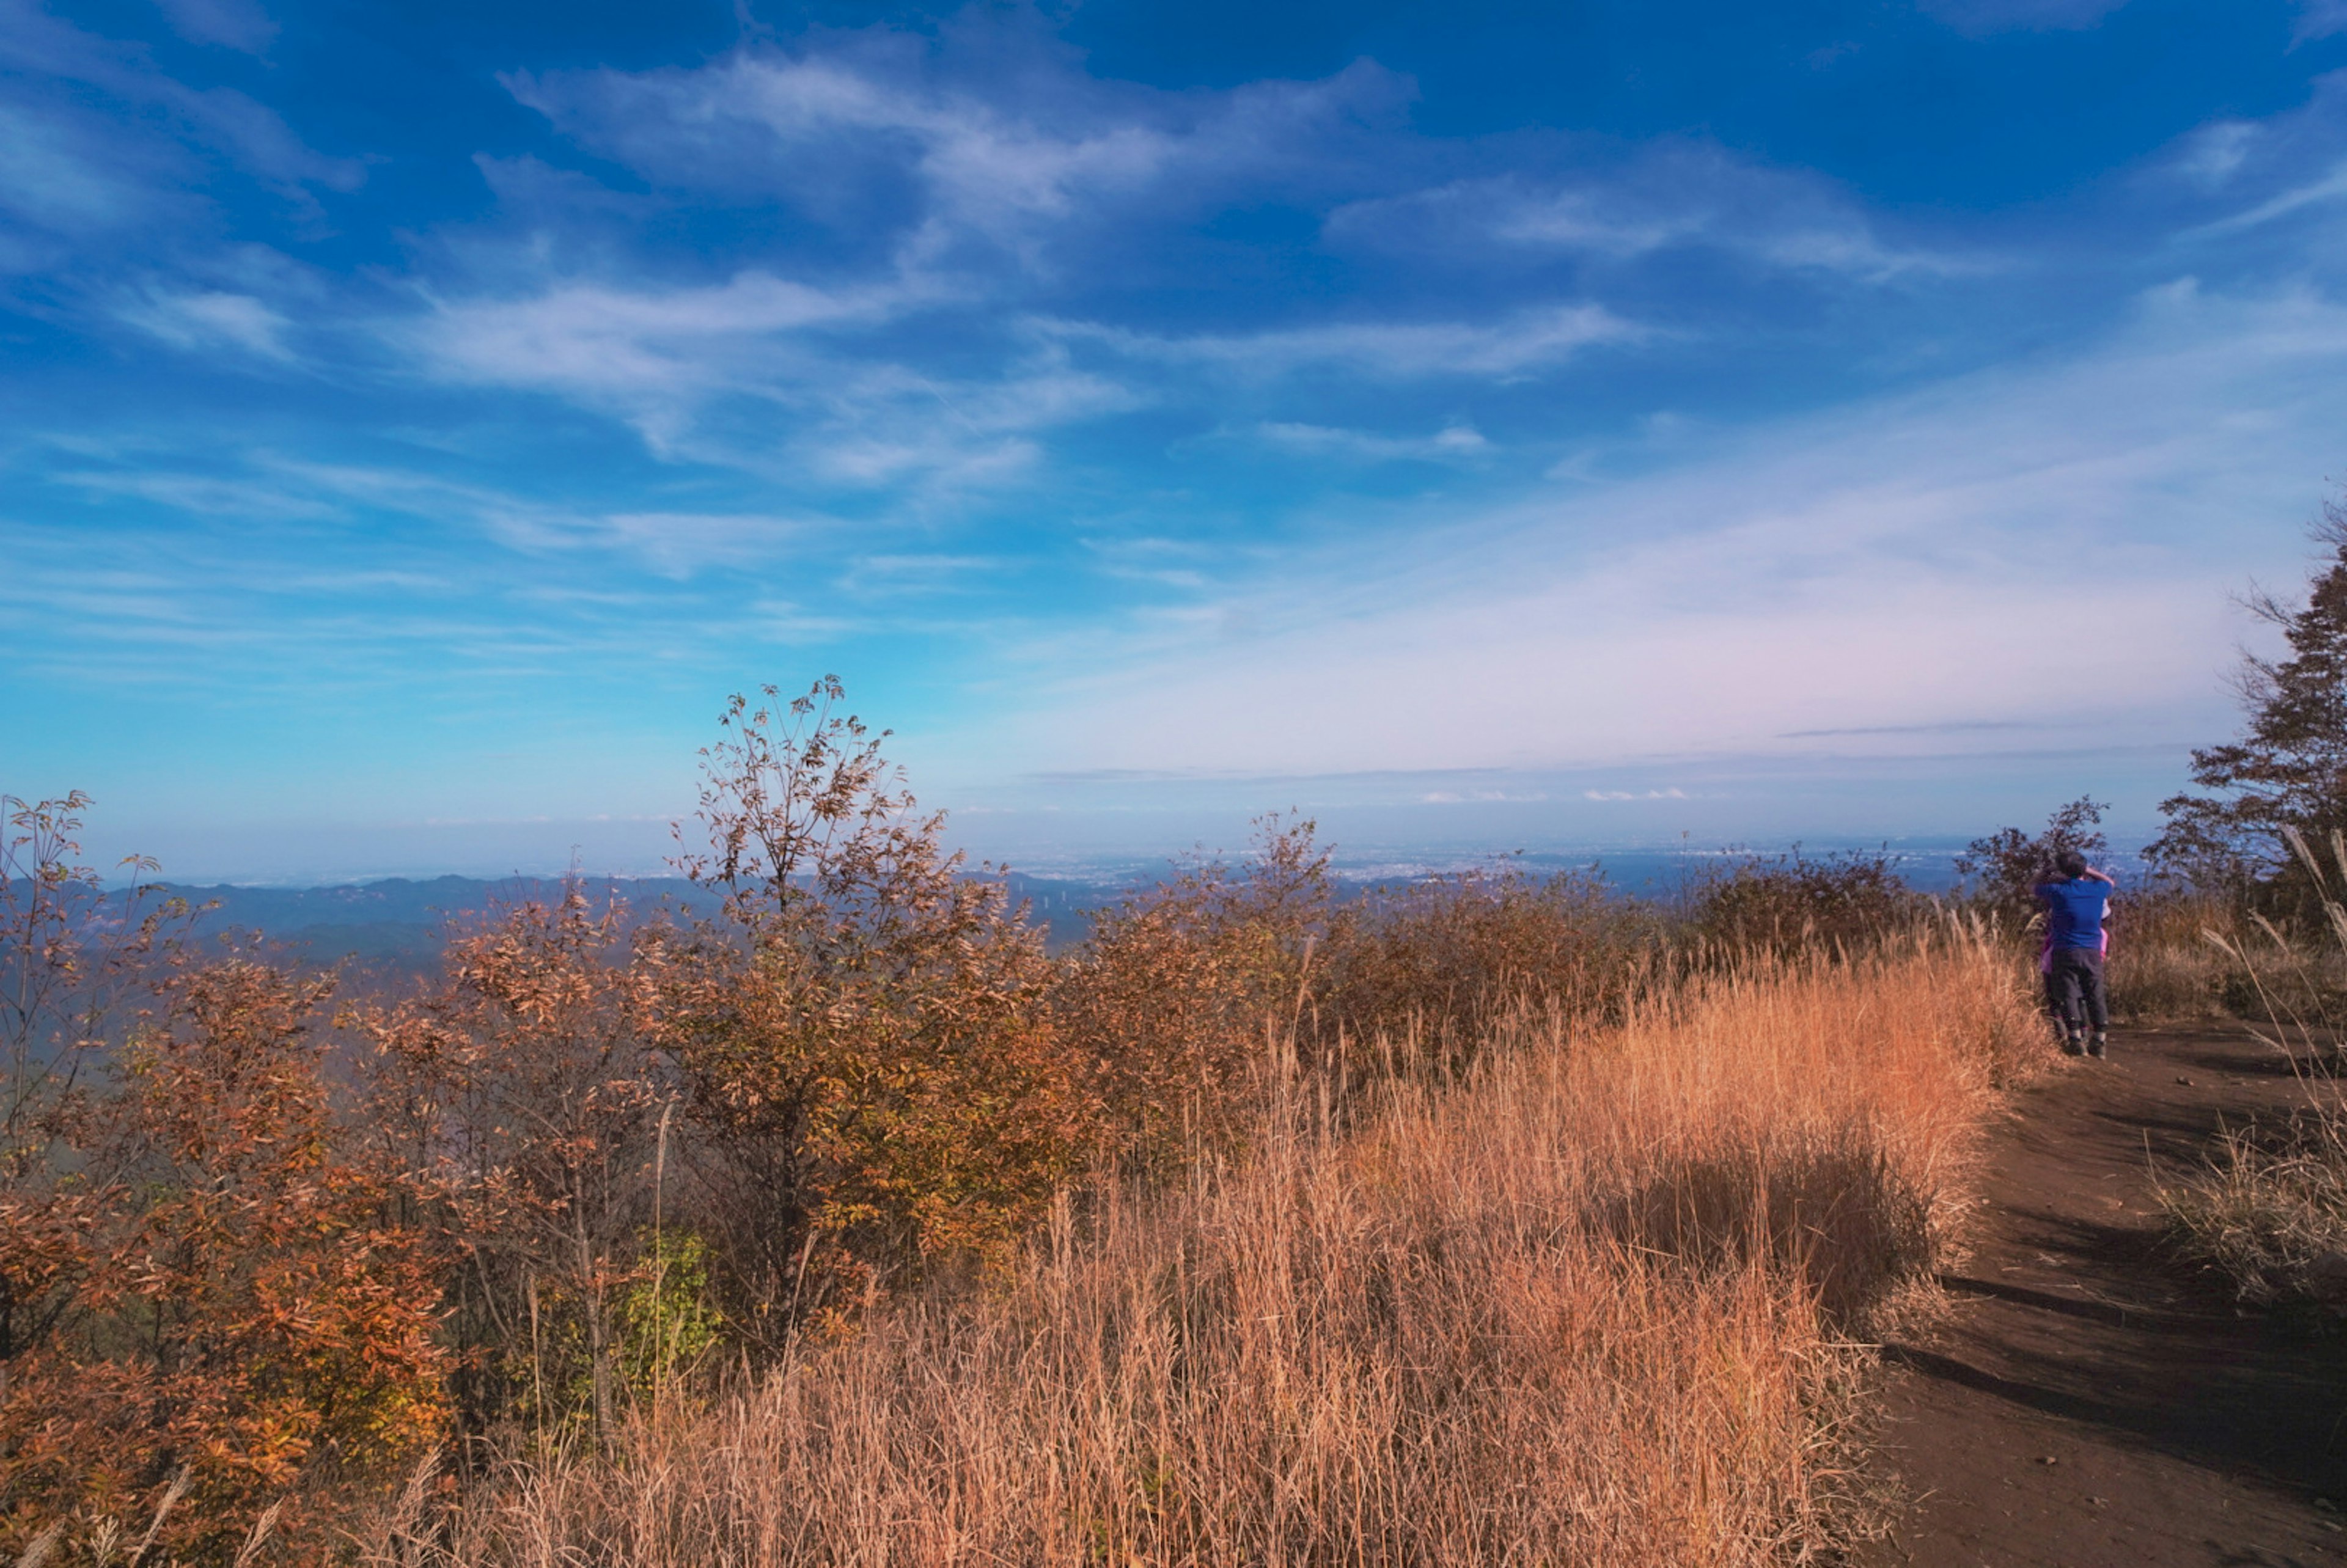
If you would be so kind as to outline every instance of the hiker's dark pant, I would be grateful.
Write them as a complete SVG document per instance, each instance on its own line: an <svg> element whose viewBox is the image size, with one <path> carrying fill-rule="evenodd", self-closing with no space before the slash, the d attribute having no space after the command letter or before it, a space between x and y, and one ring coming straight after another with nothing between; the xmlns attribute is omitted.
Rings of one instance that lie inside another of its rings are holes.
<svg viewBox="0 0 2347 1568"><path fill-rule="evenodd" d="M2096 1034L2106 1033L2108 1022L2103 955L2094 948L2059 948L2053 950L2045 979L2047 1007L2067 1035L2075 1036L2081 1032L2081 1015Z"/></svg>

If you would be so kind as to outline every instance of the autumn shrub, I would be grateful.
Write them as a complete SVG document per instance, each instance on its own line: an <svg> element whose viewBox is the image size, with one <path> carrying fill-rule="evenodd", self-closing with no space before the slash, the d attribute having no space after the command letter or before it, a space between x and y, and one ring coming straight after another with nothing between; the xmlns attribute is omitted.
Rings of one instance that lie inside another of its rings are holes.
<svg viewBox="0 0 2347 1568"><path fill-rule="evenodd" d="M1698 875L1682 893L1686 934L1717 962L1737 963L1755 956L1782 958L1809 951L1857 955L1906 938L1932 918L1932 902L1907 884L1887 856L1848 853L1810 857L1797 850L1782 856L1737 859Z"/></svg>
<svg viewBox="0 0 2347 1568"><path fill-rule="evenodd" d="M379 1561L419 1564L952 1563L1755 1564L1818 1555L1849 1527L1849 1426L1870 1315L1928 1267L1961 1202L1974 1137L1997 1083L2045 1060L2018 966L1993 948L1949 940L1926 948L1708 979L1680 995L1646 997L1612 1029L1517 1014L1456 1082L1389 1079L1359 1114L1332 1117L1324 1084L1287 1050L1239 1159L1203 1159L1180 1182L1111 1186L1091 1206L1062 1205L1000 1290L925 1290L876 1308L855 1336L796 1340L772 1373L696 1411L644 1412L613 1460L519 1455L441 1529L387 1523Z"/></svg>
<svg viewBox="0 0 2347 1568"><path fill-rule="evenodd" d="M149 981L179 952L191 913L185 900L169 896L146 879L157 867L147 856L128 856L117 866L124 880L110 888L95 867L81 862L77 838L90 799L77 792L36 802L0 793L0 1184L42 1172L52 1137L46 1119L86 1069L119 1038L119 1030L146 996ZM13 1354L5 1300L0 1298L0 1361Z"/></svg>
<svg viewBox="0 0 2347 1568"><path fill-rule="evenodd" d="M1194 860L1158 885L1136 889L1093 917L1088 938L1061 960L1051 992L1054 1015L1094 1108L1094 1153L1105 1164L1163 1169L1200 1148L1225 1144L1243 1132L1278 1040L1291 1038L1316 992L1315 952L1327 934L1334 899L1327 854L1314 842L1312 824L1266 818L1253 853L1235 866L1218 858Z"/></svg>
<svg viewBox="0 0 2347 1568"><path fill-rule="evenodd" d="M159 1013L132 1032L105 1083L54 1103L44 1177L19 1179L0 1204L0 1259L18 1335L0 1388L0 1549L23 1551L41 1537L62 1562L104 1558L106 1542L148 1534L155 1560L224 1560L250 1539L265 1513L289 1551L323 1553L349 1515L445 1437L436 1271L421 1235L396 1223L397 1176L339 1146L323 1068L326 984L234 959L184 969L165 985Z"/></svg>
<svg viewBox="0 0 2347 1568"><path fill-rule="evenodd" d="M1962 899L2004 930L2016 935L2042 927L2042 907L2034 889L2056 876L2057 861L2064 853L2076 853L2092 864L2106 858L2111 845L2099 825L2106 805L2083 796L2051 812L2044 829L2034 834L2009 825L1972 842L1953 861Z"/></svg>
<svg viewBox="0 0 2347 1568"><path fill-rule="evenodd" d="M922 813L859 720L836 711L841 688L829 679L785 704L770 687L763 707L736 697L724 717L725 738L706 752L702 815L712 848L683 861L687 872L722 896L722 916L695 933L689 969L671 997L666 1035L685 1086L690 1164L742 1333L770 1346L790 1331L798 1315L944 1271L985 1267L1001 1260L1088 1157L1097 1134L1098 1104L1060 1030L1040 932L1011 906L999 878L976 875L941 845L942 815Z"/></svg>
<svg viewBox="0 0 2347 1568"><path fill-rule="evenodd" d="M411 1175L414 1223L431 1231L448 1263L446 1340L456 1356L455 1387L467 1430L524 1417L542 1426L584 1419L607 1431L626 1392L617 1383L625 1355L620 1304L657 1269L650 1246L665 1134L685 1089L662 1044L675 963L662 927L646 925L621 940L625 912L616 899L597 913L574 881L558 906L528 901L492 913L450 940L441 985L392 1008L354 1009L347 1021L360 1043L367 1106L355 1135Z"/></svg>
<svg viewBox="0 0 2347 1568"><path fill-rule="evenodd" d="M1413 1042L1437 1060L1454 1062L1513 1011L1554 1009L1577 1017L1618 1007L1671 971L1671 932L1656 910L1621 897L1594 875L1570 871L1543 876L1505 863L1384 888L1338 912L1307 1021L1323 1052L1334 1048L1336 1030L1358 1044Z"/></svg>
<svg viewBox="0 0 2347 1568"><path fill-rule="evenodd" d="M1676 962L1667 924L1655 909L1615 897L1599 879L1574 872L1544 876L1508 865L1415 879L1341 897L1310 820L1262 818L1252 850L1236 862L1203 858L1096 915L1089 938L1063 959L1054 1000L1071 1050L1089 1071L1109 1148L1130 1163L1177 1163L1202 1147L1234 1147L1252 1127L1266 1067L1288 1048L1337 1085L1340 1101L1388 1076L1455 1072L1502 1019L1520 1011L1594 1016L1663 979Z"/></svg>

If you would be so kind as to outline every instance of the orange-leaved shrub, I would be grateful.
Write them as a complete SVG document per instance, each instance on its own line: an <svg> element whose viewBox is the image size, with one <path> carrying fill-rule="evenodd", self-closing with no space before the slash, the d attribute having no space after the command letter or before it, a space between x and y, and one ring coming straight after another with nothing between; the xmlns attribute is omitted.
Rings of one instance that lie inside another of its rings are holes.
<svg viewBox="0 0 2347 1568"><path fill-rule="evenodd" d="M356 1009L350 1021L367 1049L360 1068L368 1091L358 1136L409 1174L414 1222L432 1232L449 1264L446 1342L456 1358L454 1388L468 1430L524 1416L544 1425L587 1416L599 1432L610 1428L620 1398L624 1305L661 1264L651 1239L665 1131L684 1089L661 1044L674 963L664 928L648 926L623 941L618 901L597 914L574 881L556 907L529 901L500 911L449 943L445 980L426 994L394 1007Z"/></svg>
<svg viewBox="0 0 2347 1568"><path fill-rule="evenodd" d="M421 1235L396 1223L397 1176L339 1146L323 1062L326 984L237 958L182 969L164 984L161 1011L131 1031L103 1092L70 1094L50 1108L44 1175L20 1178L0 1203L0 1274L19 1319L0 1389L0 1550L75 1532L68 1551L144 1532L157 1559L226 1560L269 1512L280 1540L323 1553L349 1514L442 1440L446 1425L436 1271Z"/></svg>
<svg viewBox="0 0 2347 1568"><path fill-rule="evenodd" d="M1288 1037L1311 1000L1316 953L1329 929L1332 897L1327 855L1313 840L1313 824L1260 820L1256 851L1235 867L1219 859L1195 860L1159 885L1136 890L1096 915L1088 939L1064 959L1051 997L1061 1030L1077 1052L1096 1112L1098 1152L1111 1163L1160 1169L1198 1147L1225 1144L1239 1132L1277 1040Z"/></svg>
<svg viewBox="0 0 2347 1568"><path fill-rule="evenodd" d="M1577 1018L1613 1013L1671 971L1675 958L1670 932L1654 910L1618 897L1594 874L1568 871L1542 876L1503 862L1495 866L1419 879L1397 888L1381 888L1337 911L1310 1016L1322 1052L1383 1040L1409 1056L1457 1065L1505 1020L1519 1012L1553 1010Z"/></svg>
<svg viewBox="0 0 2347 1568"><path fill-rule="evenodd" d="M0 793L0 1182L37 1166L46 1141L41 1122L105 1038L123 1008L143 994L153 966L177 953L191 914L187 904L145 879L158 867L148 856L127 856L117 869L128 876L120 886L108 888L96 868L81 862L77 837L90 799L78 792L34 802ZM8 1356L5 1306L0 1306L0 1360Z"/></svg>
<svg viewBox="0 0 2347 1568"><path fill-rule="evenodd" d="M1098 913L1087 940L1064 958L1053 995L1064 1030L1092 1074L1104 1135L1119 1159L1148 1167L1244 1141L1270 1065L1286 1048L1352 1090L1394 1074L1457 1070L1501 1021L1523 1010L1589 1018L1608 1012L1672 972L1676 961L1667 927L1653 910L1614 897L1593 876L1570 872L1543 876L1510 865L1378 886L1342 898L1311 820L1261 818L1253 851L1236 863L1204 859Z"/></svg>
<svg viewBox="0 0 2347 1568"><path fill-rule="evenodd" d="M685 1085L699 1208L715 1245L741 1333L767 1344L790 1333L794 1317L926 1276L1000 1260L1088 1156L1097 1108L1050 1005L1054 972L1040 938L995 878L968 875L961 856L941 848L942 815L922 813L859 720L835 712L841 688L829 679L784 705L771 687L764 707L736 697L723 718L727 737L706 752L702 812L712 850L684 860L688 873L723 896L722 917L698 929L691 974L674 994L667 1029Z"/></svg>

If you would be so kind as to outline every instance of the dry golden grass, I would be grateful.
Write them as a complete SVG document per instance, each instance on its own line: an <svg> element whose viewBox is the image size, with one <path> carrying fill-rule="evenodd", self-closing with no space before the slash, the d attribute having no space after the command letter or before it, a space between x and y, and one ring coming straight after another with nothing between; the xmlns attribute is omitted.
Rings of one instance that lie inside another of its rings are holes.
<svg viewBox="0 0 2347 1568"><path fill-rule="evenodd" d="M399 1521L376 1561L481 1565L1342 1563L1758 1563L1800 1560L1824 1549L1849 1495L1846 1436L1868 1314L1924 1267L1959 1204L1975 1131L1996 1090L2046 1053L2019 965L1983 946L1951 940L1847 966L1808 965L1696 984L1599 1031L1519 1015L1456 1083L1390 1083L1338 1126L1327 1088L1289 1071L1244 1165L1199 1162L1177 1187L1143 1197L1107 1190L1083 1215L1064 1207L1015 1277L993 1290L878 1307L850 1337L797 1346L774 1375L699 1408L641 1413L605 1457L513 1458L450 1515Z"/></svg>
<svg viewBox="0 0 2347 1568"><path fill-rule="evenodd" d="M2210 942L2240 968L2270 1032L2259 1036L2288 1058L2301 1101L2279 1125L2225 1128L2212 1143L2206 1169L2162 1191L2172 1243L2180 1254L2229 1277L2242 1301L2283 1308L2289 1317L2311 1317L2309 1326L2332 1329L2347 1312L2347 1082L2341 1077L2341 997L2347 992L2347 907L2333 889L2347 888L2347 835L2332 833L2329 868L2307 840L2293 832L2289 842L2320 897L2321 941L2302 942L2290 930L2252 916L2256 938L2230 937Z"/></svg>
<svg viewBox="0 0 2347 1568"><path fill-rule="evenodd" d="M2347 1097L2338 1081L2310 1071L2304 1081L2309 1104L2278 1126L2228 1129L2214 1142L2206 1169L2161 1190L2173 1244L2181 1255L2228 1276L2245 1303L2317 1310L2333 1320L2347 1309Z"/></svg>
<svg viewBox="0 0 2347 1568"><path fill-rule="evenodd" d="M2221 1017L2246 994L2247 975L2237 957L2208 939L2211 930L2237 939L2245 923L2237 910L2223 899L2183 894L2155 894L2124 898L2117 907L2106 973L2113 1014L2127 1020L2191 1020Z"/></svg>

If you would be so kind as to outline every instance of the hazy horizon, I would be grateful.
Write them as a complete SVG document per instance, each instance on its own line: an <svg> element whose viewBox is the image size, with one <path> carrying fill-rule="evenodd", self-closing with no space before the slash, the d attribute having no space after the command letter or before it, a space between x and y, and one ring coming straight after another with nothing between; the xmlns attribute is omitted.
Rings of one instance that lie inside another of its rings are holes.
<svg viewBox="0 0 2347 1568"><path fill-rule="evenodd" d="M1902 826L1875 790L1862 778L1829 797L1810 780L1780 781L1774 795L1725 788L1593 801L1567 782L1448 778L1459 798L1430 803L1414 778L1379 796L1357 779L1286 781L1278 793L1225 783L1173 803L1153 791L1146 804L1120 808L1092 804L947 811L947 843L973 859L1038 876L1090 879L1142 871L1194 853L1243 855L1264 815L1312 818L1340 871L1373 875L1397 869L1451 870L1519 854L1538 861L1875 849L1941 858L2005 825L2033 829L2073 794L2010 793L2011 809L1943 825ZM140 835L107 821L101 802L83 836L93 861L105 866L131 852L156 856L167 881L279 886L323 886L387 878L555 876L574 866L589 876L659 877L675 875L672 857L699 845L696 822L659 817L376 824L282 823L261 831L190 825ZM2112 810L2105 824L2116 850L2131 855L2153 835L2149 822ZM2077 789L2116 806L2108 791Z"/></svg>

